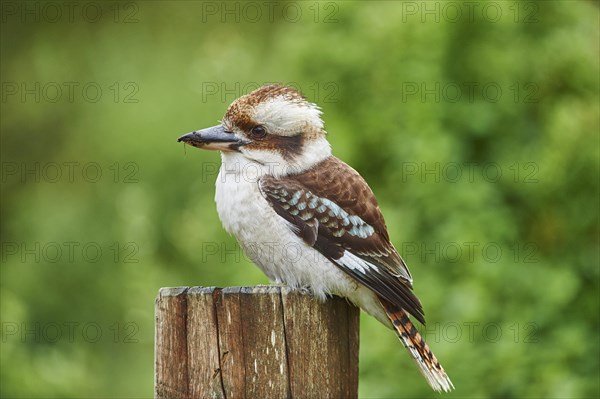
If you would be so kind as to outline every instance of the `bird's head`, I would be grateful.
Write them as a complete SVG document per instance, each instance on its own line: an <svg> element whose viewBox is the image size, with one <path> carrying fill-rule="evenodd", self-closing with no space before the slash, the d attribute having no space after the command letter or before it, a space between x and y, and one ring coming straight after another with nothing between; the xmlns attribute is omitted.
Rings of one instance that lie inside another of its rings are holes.
<svg viewBox="0 0 600 399"><path fill-rule="evenodd" d="M255 162L272 170L273 174L284 175L298 173L308 169L331 155L331 151L320 116L321 112L317 105L309 102L295 89L279 85L266 85L234 101L229 107L221 123L216 126L192 132L180 137L178 141L198 148L221 151L225 158L229 155L241 155L251 162Z"/></svg>

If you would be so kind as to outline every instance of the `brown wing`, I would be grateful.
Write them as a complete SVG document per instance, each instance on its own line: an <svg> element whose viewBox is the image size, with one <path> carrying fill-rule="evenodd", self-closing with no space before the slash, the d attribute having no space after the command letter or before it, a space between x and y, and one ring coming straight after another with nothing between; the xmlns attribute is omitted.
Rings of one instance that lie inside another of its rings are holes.
<svg viewBox="0 0 600 399"><path fill-rule="evenodd" d="M342 270L386 300L403 308L421 322L425 323L421 304L412 291L412 278L406 265L389 240L386 225L374 195L365 181L355 170L337 158L331 156L320 164L304 173L286 177L276 178L269 176L261 178L259 185L263 195L278 214L290 223L294 232L308 244L316 249Z"/></svg>

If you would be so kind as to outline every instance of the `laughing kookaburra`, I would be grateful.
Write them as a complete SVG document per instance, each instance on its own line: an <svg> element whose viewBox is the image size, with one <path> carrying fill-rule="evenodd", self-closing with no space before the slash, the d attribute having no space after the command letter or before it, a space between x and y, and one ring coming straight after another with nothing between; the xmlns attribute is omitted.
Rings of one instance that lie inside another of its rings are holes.
<svg viewBox="0 0 600 399"><path fill-rule="evenodd" d="M219 216L226 230L235 236L246 253L274 283L283 283L293 288L308 290L318 299L323 300L329 295L344 297L396 332L432 388L437 391L450 391L454 386L409 317L425 323L423 308L412 290L412 277L405 263L390 241L383 216L374 195L366 182L354 169L332 155L318 106L309 102L295 89L278 85L267 85L239 98L230 105L220 125L185 134L178 141L198 148L221 151L222 163L216 184L216 203Z"/></svg>

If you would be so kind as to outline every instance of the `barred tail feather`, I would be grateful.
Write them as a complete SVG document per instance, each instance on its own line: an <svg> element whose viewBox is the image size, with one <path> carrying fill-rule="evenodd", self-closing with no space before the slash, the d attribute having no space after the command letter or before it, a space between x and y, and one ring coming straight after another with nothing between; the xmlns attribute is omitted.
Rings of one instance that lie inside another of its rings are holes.
<svg viewBox="0 0 600 399"><path fill-rule="evenodd" d="M455 388L441 365L426 343L423 338L409 318L407 313L402 309L382 299L380 299L393 326L404 346L409 350L419 369L433 390L440 392L444 391L448 392Z"/></svg>

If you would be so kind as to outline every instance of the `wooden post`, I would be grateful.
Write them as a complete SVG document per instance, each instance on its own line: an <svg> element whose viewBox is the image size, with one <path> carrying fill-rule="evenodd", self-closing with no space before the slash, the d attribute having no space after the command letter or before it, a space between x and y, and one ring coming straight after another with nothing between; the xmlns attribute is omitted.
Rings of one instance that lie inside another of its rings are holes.
<svg viewBox="0 0 600 399"><path fill-rule="evenodd" d="M201 287L161 288L156 301L155 362L155 398L357 398L358 384L359 310L339 297L330 298L324 303L318 303L313 297L279 286L260 286L256 287L208 288Z"/></svg>

